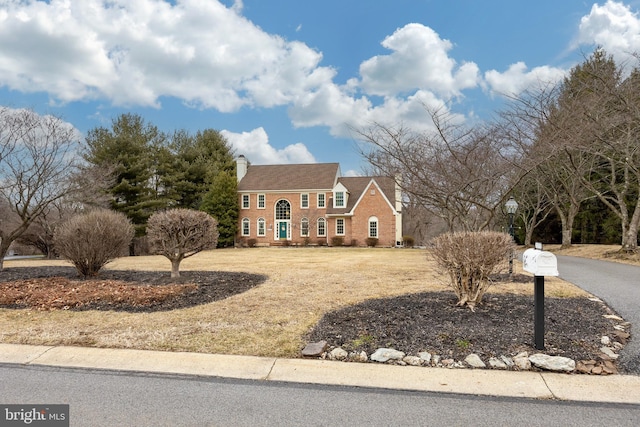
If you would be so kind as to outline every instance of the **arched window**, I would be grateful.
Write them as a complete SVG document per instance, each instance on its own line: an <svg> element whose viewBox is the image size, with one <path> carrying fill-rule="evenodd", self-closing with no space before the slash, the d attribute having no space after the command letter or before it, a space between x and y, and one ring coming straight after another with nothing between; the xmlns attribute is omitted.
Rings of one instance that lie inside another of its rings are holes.
<svg viewBox="0 0 640 427"><path fill-rule="evenodd" d="M257 225L257 235L263 237L266 235L265 226L265 219L261 217L262 218L258 218Z"/></svg>
<svg viewBox="0 0 640 427"><path fill-rule="evenodd" d="M242 223L242 236L249 236L250 234L250 222L249 218L243 218Z"/></svg>
<svg viewBox="0 0 640 427"><path fill-rule="evenodd" d="M290 220L291 218L291 212L290 203L286 200L282 199L284 200L279 200L276 204L275 210L276 220Z"/></svg>
<svg viewBox="0 0 640 427"><path fill-rule="evenodd" d="M318 218L317 223L317 236L320 237L325 237L326 235L326 222L325 218Z"/></svg>
<svg viewBox="0 0 640 427"><path fill-rule="evenodd" d="M373 238L378 238L378 221L377 217L374 216L369 218L368 225L368 237Z"/></svg>
<svg viewBox="0 0 640 427"><path fill-rule="evenodd" d="M305 217L306 218L302 218L301 223L301 237L308 237L309 235L309 219Z"/></svg>

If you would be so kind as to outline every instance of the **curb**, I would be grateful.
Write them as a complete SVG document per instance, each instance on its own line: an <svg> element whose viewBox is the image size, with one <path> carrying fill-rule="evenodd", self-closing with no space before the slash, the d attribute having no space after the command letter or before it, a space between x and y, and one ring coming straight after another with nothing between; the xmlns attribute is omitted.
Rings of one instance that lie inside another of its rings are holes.
<svg viewBox="0 0 640 427"><path fill-rule="evenodd" d="M253 380L345 386L476 395L609 403L640 404L640 376L619 375L603 376L577 375L541 372L522 372L491 370L455 369L403 366L368 363L348 363L322 360L296 359L141 350L9 344L0 344L0 363L34 366L43 366L191 375Z"/></svg>

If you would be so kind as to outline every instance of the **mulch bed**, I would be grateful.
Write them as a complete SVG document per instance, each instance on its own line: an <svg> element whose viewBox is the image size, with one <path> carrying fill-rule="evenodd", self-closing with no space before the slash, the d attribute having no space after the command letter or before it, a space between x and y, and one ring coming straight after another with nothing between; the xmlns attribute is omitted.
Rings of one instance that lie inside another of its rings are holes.
<svg viewBox="0 0 640 427"><path fill-rule="evenodd" d="M365 351L369 354L381 347L392 348L414 355L421 351L428 351L446 358L462 360L471 353L475 353L485 360L490 357L509 356L525 350L530 354L538 352L534 346L534 305L533 296L506 294L486 294L481 305L476 306L475 311L456 306L456 296L451 292L427 292L391 298L366 301L357 305L326 314L308 336L310 342L325 340L330 346L341 347L348 351ZM614 338L614 322L602 316L613 313L603 303L583 298L546 298L545 299L545 353L580 360L598 359L601 338L604 334Z"/></svg>
<svg viewBox="0 0 640 427"><path fill-rule="evenodd" d="M381 347L390 347L414 355L421 351L428 351L446 358L461 360L472 352L485 359L492 356L513 355L521 351L538 352L534 347L534 297L509 294L486 294L483 303L472 312L467 308L457 307L454 294L447 292L427 292L385 299L371 300L326 314L308 335L308 341L326 340L329 344L350 351L365 351L369 354ZM179 279L171 279L169 272L103 270L95 279L81 280L73 267L30 267L26 268L8 268L0 272L0 307L15 309L57 310L107 310L131 312L149 312L179 309L220 300L245 291L264 282L267 276L244 273L211 271L183 271ZM602 335L615 338L614 322L602 316L613 313L605 304L585 298L547 298L545 302L545 353L580 360L599 359ZM531 277L520 275L509 278L513 281L530 282ZM494 280L507 280L507 277L494 277Z"/></svg>
<svg viewBox="0 0 640 427"><path fill-rule="evenodd" d="M244 273L212 271L183 271L180 278L171 278L169 272L102 270L97 277L85 280L78 277L74 267L29 267L27 268L8 268L0 272L0 307L17 309L26 308L41 310L59 309L80 311L85 310L107 310L133 312L145 312L164 311L184 308L220 300L246 291L266 281L266 276Z"/></svg>

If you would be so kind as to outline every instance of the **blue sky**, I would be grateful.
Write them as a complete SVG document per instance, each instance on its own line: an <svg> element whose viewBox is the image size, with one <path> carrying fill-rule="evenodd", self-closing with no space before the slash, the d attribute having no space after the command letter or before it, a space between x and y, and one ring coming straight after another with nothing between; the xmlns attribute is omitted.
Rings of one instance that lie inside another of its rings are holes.
<svg viewBox="0 0 640 427"><path fill-rule="evenodd" d="M621 61L629 61L631 52L640 52L640 1L614 1L542 0L532 2L501 0L325 0L321 2L292 0L101 0L1 0L0 5L0 105L12 108L31 108L42 114L56 114L84 133L97 126L109 126L112 118L126 112L137 113L163 130L187 129L193 131L212 128L222 131L239 154L244 154L255 164L314 162L341 162L343 174L360 174L365 165L358 155L349 127L359 129L375 122L391 125L401 122L417 130L429 130L423 106L444 107L468 122L487 120L501 107L504 93L517 94L540 81L554 82L599 44Z"/></svg>

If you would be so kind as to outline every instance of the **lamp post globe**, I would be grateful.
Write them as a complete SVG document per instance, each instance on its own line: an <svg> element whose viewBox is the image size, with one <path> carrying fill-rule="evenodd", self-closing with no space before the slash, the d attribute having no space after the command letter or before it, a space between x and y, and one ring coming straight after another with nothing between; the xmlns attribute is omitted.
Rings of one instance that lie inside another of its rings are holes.
<svg viewBox="0 0 640 427"><path fill-rule="evenodd" d="M518 204L512 195L505 204L506 211L509 217L509 233L513 241L515 241L514 224L514 217L518 207ZM513 251L511 251L509 259L509 274L511 275L513 272Z"/></svg>

